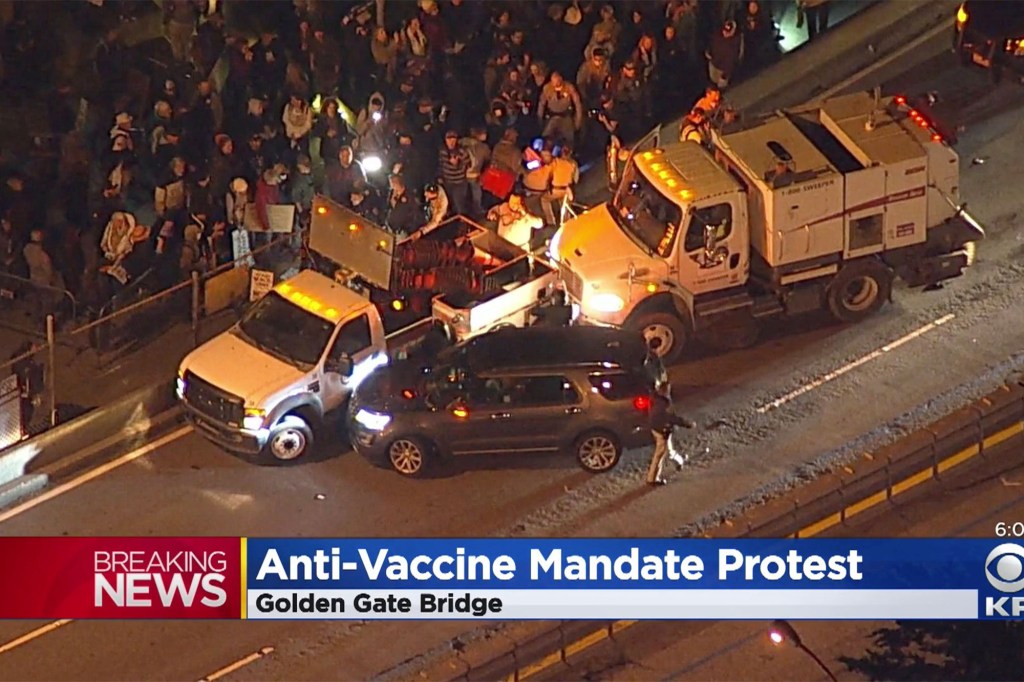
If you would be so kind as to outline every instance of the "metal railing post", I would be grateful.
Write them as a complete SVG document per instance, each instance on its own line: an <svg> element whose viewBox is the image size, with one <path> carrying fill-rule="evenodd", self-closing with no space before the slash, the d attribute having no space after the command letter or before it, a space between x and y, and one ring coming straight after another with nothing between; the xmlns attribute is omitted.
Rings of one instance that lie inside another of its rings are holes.
<svg viewBox="0 0 1024 682"><path fill-rule="evenodd" d="M192 283L192 289L191 319L193 335L193 345L198 347L199 337L200 302L200 279L198 271L192 271L191 275Z"/></svg>
<svg viewBox="0 0 1024 682"><path fill-rule="evenodd" d="M48 370L46 373L46 383L48 395L50 422L50 427L57 426L56 389L56 355L55 332L55 320L53 314L48 314L46 318L46 333L48 357Z"/></svg>

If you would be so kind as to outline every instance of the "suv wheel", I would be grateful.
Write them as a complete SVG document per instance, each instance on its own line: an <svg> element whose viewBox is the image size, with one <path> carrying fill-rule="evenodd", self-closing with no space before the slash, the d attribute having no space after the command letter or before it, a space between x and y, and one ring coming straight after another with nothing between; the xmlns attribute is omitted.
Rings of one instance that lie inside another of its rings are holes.
<svg viewBox="0 0 1024 682"><path fill-rule="evenodd" d="M574 450L577 461L584 470L593 473L604 473L614 468L621 458L622 448L617 438L608 432L600 431L593 431L582 435L577 440L574 446Z"/></svg>
<svg viewBox="0 0 1024 682"><path fill-rule="evenodd" d="M272 430L266 448L267 454L276 461L283 462L288 462L299 458L309 450L313 442L313 433L311 428L304 419L295 415L287 415Z"/></svg>
<svg viewBox="0 0 1024 682"><path fill-rule="evenodd" d="M387 454L388 460L392 468L398 473L408 477L422 477L429 467L433 455L430 446L423 440L413 436L403 437L395 438L388 447Z"/></svg>

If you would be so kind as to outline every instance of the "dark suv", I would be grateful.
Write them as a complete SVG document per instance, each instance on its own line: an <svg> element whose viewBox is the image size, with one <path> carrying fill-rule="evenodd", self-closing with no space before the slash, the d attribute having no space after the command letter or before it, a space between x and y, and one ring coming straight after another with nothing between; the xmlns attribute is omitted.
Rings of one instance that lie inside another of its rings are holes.
<svg viewBox="0 0 1024 682"><path fill-rule="evenodd" d="M959 53L963 62L990 69L994 80L999 81L1004 69L1012 70L1020 77L1024 78L1024 0L977 1L968 0L959 7L956 17L954 37L954 47Z"/></svg>
<svg viewBox="0 0 1024 682"><path fill-rule="evenodd" d="M505 328L472 339L444 351L427 367L410 359L378 369L362 382L351 399L347 419L352 446L366 458L408 476L422 476L435 458L468 454L571 453L586 471L605 472L616 466L624 449L651 443L648 414L654 382L667 379L662 363L650 353L639 333L597 327L533 328Z"/></svg>

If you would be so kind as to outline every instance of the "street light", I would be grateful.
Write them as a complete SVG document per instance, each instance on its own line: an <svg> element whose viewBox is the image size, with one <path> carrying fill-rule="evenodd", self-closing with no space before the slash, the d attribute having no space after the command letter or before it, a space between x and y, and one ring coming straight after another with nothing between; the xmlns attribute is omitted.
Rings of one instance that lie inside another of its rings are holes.
<svg viewBox="0 0 1024 682"><path fill-rule="evenodd" d="M832 682L837 682L837 678L824 662L810 649L805 645L799 635L791 625L786 620L776 620L771 623L769 630L769 638L772 643L777 646L781 645L788 641L794 646L805 653L816 663Z"/></svg>

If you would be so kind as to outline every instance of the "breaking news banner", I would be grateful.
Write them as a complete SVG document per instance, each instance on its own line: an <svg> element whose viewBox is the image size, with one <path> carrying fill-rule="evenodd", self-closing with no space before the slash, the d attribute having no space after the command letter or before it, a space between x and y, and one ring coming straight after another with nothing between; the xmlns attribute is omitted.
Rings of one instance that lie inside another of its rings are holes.
<svg viewBox="0 0 1024 682"><path fill-rule="evenodd" d="M134 618L479 620L806 619L1020 619L1024 613L1024 546L1015 542L975 539L823 540L597 539L343 539L145 538L59 538L0 538L0 618L41 619Z"/></svg>

